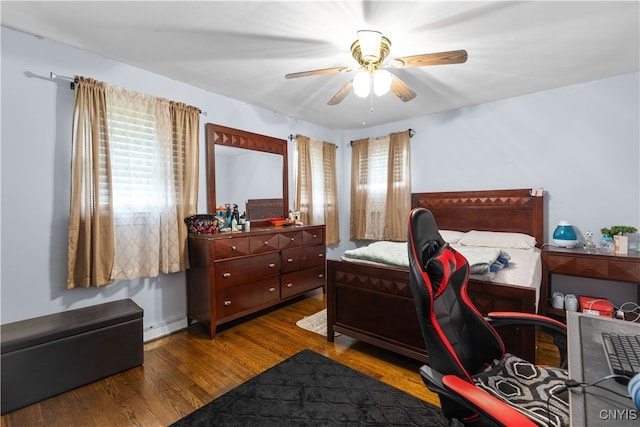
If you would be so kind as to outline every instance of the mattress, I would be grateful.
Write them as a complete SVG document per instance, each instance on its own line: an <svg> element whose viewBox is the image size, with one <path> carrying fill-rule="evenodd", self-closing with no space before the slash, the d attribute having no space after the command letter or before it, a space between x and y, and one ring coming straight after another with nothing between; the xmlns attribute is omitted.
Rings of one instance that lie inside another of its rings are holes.
<svg viewBox="0 0 640 427"><path fill-rule="evenodd" d="M539 299L542 275L541 251L537 248L527 249L523 249L507 248L506 250L510 257L509 266L495 273L491 273L480 275L471 275L472 279L490 282L506 284L523 287L534 288L536 292L535 300L537 309ZM459 245L450 245L454 248Z"/></svg>
<svg viewBox="0 0 640 427"><path fill-rule="evenodd" d="M496 272L492 272L484 274L471 274L471 279L481 281L505 284L535 289L535 295L536 311L539 299L542 275L541 252L538 248L521 249L511 248L502 248L510 257L509 266ZM380 259L369 260L347 256L342 256L341 259L347 262L361 263L370 265L408 269L408 256L406 242L402 245L391 245L385 246L390 250L389 257L393 261L390 263L384 262ZM461 245L451 244L451 247L464 254L466 248Z"/></svg>

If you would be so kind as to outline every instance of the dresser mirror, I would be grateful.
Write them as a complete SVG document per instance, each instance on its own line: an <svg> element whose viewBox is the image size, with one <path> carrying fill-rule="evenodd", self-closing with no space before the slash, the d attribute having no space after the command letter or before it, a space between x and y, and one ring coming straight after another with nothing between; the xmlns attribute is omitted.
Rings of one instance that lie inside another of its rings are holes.
<svg viewBox="0 0 640 427"><path fill-rule="evenodd" d="M213 213L217 207L237 203L240 214L246 211L248 220L259 223L270 217L286 217L288 208L288 174L287 141L267 136L208 123L206 124L207 200L208 212Z"/></svg>

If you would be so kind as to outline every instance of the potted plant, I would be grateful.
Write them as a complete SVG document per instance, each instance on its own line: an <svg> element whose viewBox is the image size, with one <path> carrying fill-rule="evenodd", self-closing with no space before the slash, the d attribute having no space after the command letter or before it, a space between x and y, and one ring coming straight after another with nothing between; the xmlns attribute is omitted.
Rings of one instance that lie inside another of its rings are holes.
<svg viewBox="0 0 640 427"><path fill-rule="evenodd" d="M638 228L631 226L627 226L615 225L610 228L601 228L602 238L602 248L610 251L613 245L615 253L628 254L628 238L624 235L636 233Z"/></svg>
<svg viewBox="0 0 640 427"><path fill-rule="evenodd" d="M637 232L637 228L630 226L625 226L615 225L610 228L602 228L601 231L602 235L611 238L616 235L632 234Z"/></svg>

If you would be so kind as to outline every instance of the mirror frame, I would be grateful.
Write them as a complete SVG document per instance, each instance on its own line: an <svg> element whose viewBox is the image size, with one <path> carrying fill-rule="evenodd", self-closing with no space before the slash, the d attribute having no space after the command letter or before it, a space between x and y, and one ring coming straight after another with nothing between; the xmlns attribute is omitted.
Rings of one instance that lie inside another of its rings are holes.
<svg viewBox="0 0 640 427"><path fill-rule="evenodd" d="M207 207L209 213L215 213L216 209L215 151L215 145L221 145L262 152L280 155L283 157L282 169L283 219L288 216L289 203L288 198L288 151L287 140L262 135L210 123L206 123L205 128L206 135ZM251 219L253 225L254 221L259 226L269 222L259 220L255 221Z"/></svg>

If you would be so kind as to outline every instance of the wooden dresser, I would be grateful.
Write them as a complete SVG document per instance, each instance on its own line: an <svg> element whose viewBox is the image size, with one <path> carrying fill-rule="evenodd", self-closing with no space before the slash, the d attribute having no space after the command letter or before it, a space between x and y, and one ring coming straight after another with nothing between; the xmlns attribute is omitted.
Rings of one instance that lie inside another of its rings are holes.
<svg viewBox="0 0 640 427"><path fill-rule="evenodd" d="M248 232L235 232L212 235L190 234L188 241L190 267L187 271L188 323L200 322L209 326L210 338L214 338L217 325L251 314L320 287L326 290L326 251L324 226L257 227Z"/></svg>
<svg viewBox="0 0 640 427"><path fill-rule="evenodd" d="M558 274L622 282L626 282L640 290L640 251L630 250L628 254L616 254L599 249L588 251L581 248L565 248L545 247L542 252L542 275L541 294L539 308L539 313L552 316L564 321L567 313L562 309L551 308L550 299L553 293L552 274ZM597 297L608 297L607 289L603 289ZM636 303L640 304L640 292Z"/></svg>

